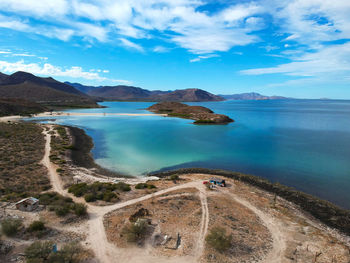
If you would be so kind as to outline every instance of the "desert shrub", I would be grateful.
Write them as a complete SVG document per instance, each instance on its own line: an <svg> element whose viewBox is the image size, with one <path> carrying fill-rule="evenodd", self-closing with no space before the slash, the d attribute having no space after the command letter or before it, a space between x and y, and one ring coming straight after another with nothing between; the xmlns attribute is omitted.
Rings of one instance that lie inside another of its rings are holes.
<svg viewBox="0 0 350 263"><path fill-rule="evenodd" d="M119 183L115 184L115 189L118 190L126 192L126 191L130 191L131 189L130 185L123 182L117 182Z"/></svg>
<svg viewBox="0 0 350 263"><path fill-rule="evenodd" d="M179 180L179 175L177 174L173 174L170 176L170 180L174 181Z"/></svg>
<svg viewBox="0 0 350 263"><path fill-rule="evenodd" d="M112 199L117 198L117 195L113 192L108 191L104 193L103 196L103 200L107 202L110 202Z"/></svg>
<svg viewBox="0 0 350 263"><path fill-rule="evenodd" d="M147 222L144 220L139 220L136 222L131 224L123 229L122 233L125 235L128 242L137 242L143 239L147 231Z"/></svg>
<svg viewBox="0 0 350 263"><path fill-rule="evenodd" d="M5 219L1 221L2 232L7 236L12 236L16 235L19 229L22 225L22 221L18 219L17 219L7 218L9 219Z"/></svg>
<svg viewBox="0 0 350 263"><path fill-rule="evenodd" d="M36 241L26 248L25 252L25 256L27 260L27 263L51 262L48 260L53 249L53 242L49 241L45 242L42 242Z"/></svg>
<svg viewBox="0 0 350 263"><path fill-rule="evenodd" d="M85 183L77 183L79 184L75 184L69 187L68 190L69 193L73 193L75 196L80 197L84 195L88 190L88 185Z"/></svg>
<svg viewBox="0 0 350 263"><path fill-rule="evenodd" d="M26 248L25 252L26 262L29 263L76 263L80 262L84 260L84 255L85 251L79 243L75 242L65 244L59 251L55 252L53 250L54 243L50 241L43 242L37 241Z"/></svg>
<svg viewBox="0 0 350 263"><path fill-rule="evenodd" d="M67 205L62 205L64 206L59 206L55 207L54 212L55 210L56 215L61 217L67 215L70 211L70 207Z"/></svg>
<svg viewBox="0 0 350 263"><path fill-rule="evenodd" d="M96 200L96 196L92 193L88 193L84 195L84 198L86 202L92 202Z"/></svg>
<svg viewBox="0 0 350 263"><path fill-rule="evenodd" d="M152 189L156 188L156 186L152 184L142 183L140 183L136 185L135 188L136 189Z"/></svg>
<svg viewBox="0 0 350 263"><path fill-rule="evenodd" d="M74 213L78 216L83 216L87 214L87 209L86 205L80 203L76 203L74 206Z"/></svg>
<svg viewBox="0 0 350 263"><path fill-rule="evenodd" d="M57 168L56 171L58 173L62 172L64 170L61 168Z"/></svg>
<svg viewBox="0 0 350 263"><path fill-rule="evenodd" d="M231 246L232 236L230 235L226 235L226 230L220 227L216 227L212 229L211 230L209 234L208 234L206 238L206 242L212 247L218 251L220 252L224 252L228 250Z"/></svg>
<svg viewBox="0 0 350 263"><path fill-rule="evenodd" d="M45 225L44 222L40 221L35 221L33 222L29 225L28 230L30 232L41 231L45 229Z"/></svg>
<svg viewBox="0 0 350 263"><path fill-rule="evenodd" d="M60 260L54 260L54 258L52 255L50 258L51 262L55 263L57 262L72 263L76 263L81 262L82 256L82 255L84 252L84 250L80 244L76 242L72 242L72 243L65 244L62 248L58 253L54 256Z"/></svg>

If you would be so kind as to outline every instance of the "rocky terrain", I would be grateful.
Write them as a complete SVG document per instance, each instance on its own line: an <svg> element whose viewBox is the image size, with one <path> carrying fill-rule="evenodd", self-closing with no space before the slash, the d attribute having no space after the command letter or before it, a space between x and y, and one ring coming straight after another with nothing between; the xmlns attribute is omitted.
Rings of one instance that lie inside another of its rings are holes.
<svg viewBox="0 0 350 263"><path fill-rule="evenodd" d="M216 114L209 109L205 107L199 106L189 106L189 105L177 102L163 102L152 105L146 109L155 113L166 114L170 117L178 117L182 118L195 120L194 124L225 124L235 121L225 115L221 114Z"/></svg>

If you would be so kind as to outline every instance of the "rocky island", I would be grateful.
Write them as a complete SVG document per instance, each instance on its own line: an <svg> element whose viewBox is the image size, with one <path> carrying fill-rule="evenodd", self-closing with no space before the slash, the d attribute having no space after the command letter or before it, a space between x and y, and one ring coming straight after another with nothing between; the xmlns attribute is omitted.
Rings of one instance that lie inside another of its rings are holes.
<svg viewBox="0 0 350 263"><path fill-rule="evenodd" d="M160 102L149 107L146 109L152 112L162 114L166 114L170 117L178 117L182 118L195 120L193 124L226 124L235 121L225 115L221 114L217 114L208 108L200 106L189 106L189 105L177 102Z"/></svg>

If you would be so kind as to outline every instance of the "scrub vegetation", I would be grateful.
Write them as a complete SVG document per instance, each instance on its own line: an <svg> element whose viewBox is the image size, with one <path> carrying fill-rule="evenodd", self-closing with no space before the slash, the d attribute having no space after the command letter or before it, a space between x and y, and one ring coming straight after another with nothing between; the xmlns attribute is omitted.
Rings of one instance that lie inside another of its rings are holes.
<svg viewBox="0 0 350 263"><path fill-rule="evenodd" d="M42 133L42 129L39 125L30 123L0 123L0 199L4 201L17 201L20 199L37 194L50 188L50 183L48 178L46 169L40 164L41 159L43 158L45 141Z"/></svg>
<svg viewBox="0 0 350 263"><path fill-rule="evenodd" d="M131 186L125 183L121 182L116 184L110 183L106 183L96 182L92 184L82 183L74 184L68 188L69 193L75 194L73 196L79 197L83 196L86 202L93 202L97 200L102 200L108 202L114 202L119 200L118 192L126 192L131 190Z"/></svg>

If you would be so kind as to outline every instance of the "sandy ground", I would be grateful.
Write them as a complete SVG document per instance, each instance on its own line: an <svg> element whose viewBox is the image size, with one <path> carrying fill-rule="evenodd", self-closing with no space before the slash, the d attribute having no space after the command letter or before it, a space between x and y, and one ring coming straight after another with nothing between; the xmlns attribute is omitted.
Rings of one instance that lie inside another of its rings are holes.
<svg viewBox="0 0 350 263"><path fill-rule="evenodd" d="M163 114L147 113L86 113L66 112L44 112L46 113L42 113L34 115L36 117L49 117L68 116L102 116L100 117L109 116L167 116L167 114Z"/></svg>
<svg viewBox="0 0 350 263"><path fill-rule="evenodd" d="M129 200L106 206L97 206L87 203L89 219L81 224L87 224L83 228L87 237L85 243L94 253L97 260L102 263L123 262L203 262L207 261L203 256L206 252L205 238L209 227L209 212L207 199L209 192L201 181L210 175L195 174L184 176L185 180L167 188ZM108 241L104 223L105 214L154 198L179 190L190 189L197 189L201 205L201 220L199 233L195 233L198 237L194 245L194 254L183 256L165 257L152 255L148 249L135 247L130 249L124 249L116 246ZM260 262L272 263L276 262L310 262L291 259L297 254L302 258L312 258L319 250L324 251L324 260L319 262L325 262L349 263L350 257L346 249L350 248L340 241L339 236L329 234L325 228L320 227L319 223L303 215L298 215L301 219L296 219L298 211L287 219L286 212L293 213L293 207L286 211L287 203L279 208L283 213L269 207L269 194L261 191L255 191L252 186L241 185L241 188L234 187L228 188L219 188L215 192L229 198L231 202L237 203L254 213L258 219L258 223L263 225L267 228L272 240L272 247ZM52 126L48 125L49 129L43 132L46 138L45 153L42 163L47 167L53 190L65 196L69 196L76 202L86 203L82 198L77 198L70 194L64 189L59 175L56 171L56 165L51 162L49 158L51 150L50 146ZM308 219L312 221L312 225L305 223ZM301 229L307 234L300 234ZM295 248L294 253L289 251ZM306 231L302 226L308 227ZM241 189L247 189L243 193ZM232 179L231 185L235 184Z"/></svg>
<svg viewBox="0 0 350 263"><path fill-rule="evenodd" d="M34 114L33 117L49 117L70 116L84 116L89 117L94 116L98 117L98 116L102 117L121 116L161 116L165 117L168 115L166 114L144 113L85 113L65 112L43 112L45 113ZM6 122L10 121L15 122L28 117L25 117L17 115L12 115L14 116L10 116L0 117L0 122Z"/></svg>

